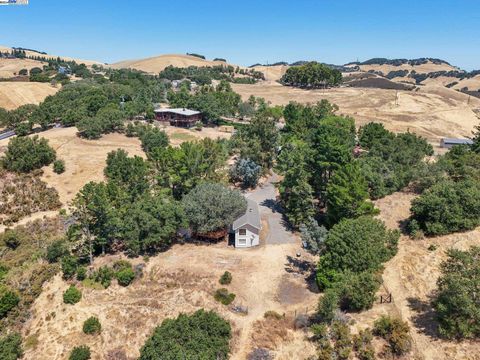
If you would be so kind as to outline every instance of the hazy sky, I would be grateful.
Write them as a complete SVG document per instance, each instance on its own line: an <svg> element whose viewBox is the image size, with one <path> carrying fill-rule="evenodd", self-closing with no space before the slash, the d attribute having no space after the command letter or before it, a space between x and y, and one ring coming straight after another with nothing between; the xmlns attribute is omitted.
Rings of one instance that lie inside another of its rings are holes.
<svg viewBox="0 0 480 360"><path fill-rule="evenodd" d="M241 1L219 0L146 0L142 1L112 0L30 0L29 6L0 6L0 45L32 48L54 54L96 60L111 63L120 60L145 57L168 53L197 52L209 58L222 57L235 64L245 65L281 61L314 60L338 64L375 57L402 58L432 57L441 58L468 70L480 69L480 0L375 0L270 0L245 0Z"/></svg>

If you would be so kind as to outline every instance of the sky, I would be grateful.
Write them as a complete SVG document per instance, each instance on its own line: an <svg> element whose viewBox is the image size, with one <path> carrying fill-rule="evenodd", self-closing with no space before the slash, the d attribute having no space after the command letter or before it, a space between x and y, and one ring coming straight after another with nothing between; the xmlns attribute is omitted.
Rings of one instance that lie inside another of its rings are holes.
<svg viewBox="0 0 480 360"><path fill-rule="evenodd" d="M53 54L112 63L121 60L141 58L172 53L198 53L210 58L225 58L230 63L247 66L256 63L271 63L282 61L314 60L336 64L367 60L373 57L402 58L435 57L443 59L466 70L480 69L480 0L474 0L355 0L245 0L241 1L221 0L129 0L31 0L28 6L0 6L0 45L30 48Z"/></svg>

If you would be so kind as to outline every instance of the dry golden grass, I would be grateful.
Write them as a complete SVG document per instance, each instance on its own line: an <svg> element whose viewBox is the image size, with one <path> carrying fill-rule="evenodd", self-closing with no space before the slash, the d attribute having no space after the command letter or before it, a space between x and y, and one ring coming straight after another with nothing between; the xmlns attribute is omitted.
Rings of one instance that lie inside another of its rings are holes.
<svg viewBox="0 0 480 360"><path fill-rule="evenodd" d="M8 110L16 109L17 107L28 104L38 104L44 100L49 95L55 94L60 88L60 86L56 87L53 86L48 83L28 82L0 82L0 106Z"/></svg>
<svg viewBox="0 0 480 360"><path fill-rule="evenodd" d="M158 73L165 69L167 66L171 66L183 68L192 66L202 67L220 65L225 65L226 62L205 60L194 56L175 54L168 54L142 59L126 60L109 65L114 69L126 68L130 68L152 73Z"/></svg>
<svg viewBox="0 0 480 360"><path fill-rule="evenodd" d="M339 88L323 90L306 90L283 86L274 82L263 82L255 85L232 84L233 89L245 100L251 95L262 97L276 105L284 105L292 101L303 103L312 103L325 99L340 106L339 113L354 117L358 126L374 121L383 123L389 130L397 132L411 131L423 136L438 146L440 137L465 137L470 136L473 129L480 121L474 110L480 108L480 99L471 98L454 90L438 86L429 86L423 87L418 91L402 91L360 88Z"/></svg>
<svg viewBox="0 0 480 360"><path fill-rule="evenodd" d="M42 68L46 63L34 60L28 59L8 59L0 58L0 78L10 78L18 74L19 70L25 69L29 70L35 67Z"/></svg>

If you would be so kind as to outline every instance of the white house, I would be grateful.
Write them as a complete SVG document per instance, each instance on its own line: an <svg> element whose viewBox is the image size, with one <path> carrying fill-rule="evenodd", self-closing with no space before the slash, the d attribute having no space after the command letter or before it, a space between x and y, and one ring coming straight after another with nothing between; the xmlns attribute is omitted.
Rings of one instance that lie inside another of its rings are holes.
<svg viewBox="0 0 480 360"><path fill-rule="evenodd" d="M248 205L246 213L235 220L232 226L232 230L235 235L235 248L246 248L256 246L258 246L260 242L259 240L259 236L261 228L261 223L259 211L257 203L252 200L248 199L247 200Z"/></svg>

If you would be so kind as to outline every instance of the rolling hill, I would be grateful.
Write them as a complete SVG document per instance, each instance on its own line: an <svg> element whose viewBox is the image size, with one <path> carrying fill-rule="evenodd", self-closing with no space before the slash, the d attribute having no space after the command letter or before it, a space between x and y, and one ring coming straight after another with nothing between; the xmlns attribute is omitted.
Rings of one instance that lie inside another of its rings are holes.
<svg viewBox="0 0 480 360"><path fill-rule="evenodd" d="M204 67L209 67L217 65L225 65L226 63L222 61L215 61L205 60L195 56L175 54L168 54L142 59L127 60L118 62L110 65L109 66L115 69L128 68L134 69L150 73L158 73L165 69L167 66L171 66L183 68L191 66Z"/></svg>

